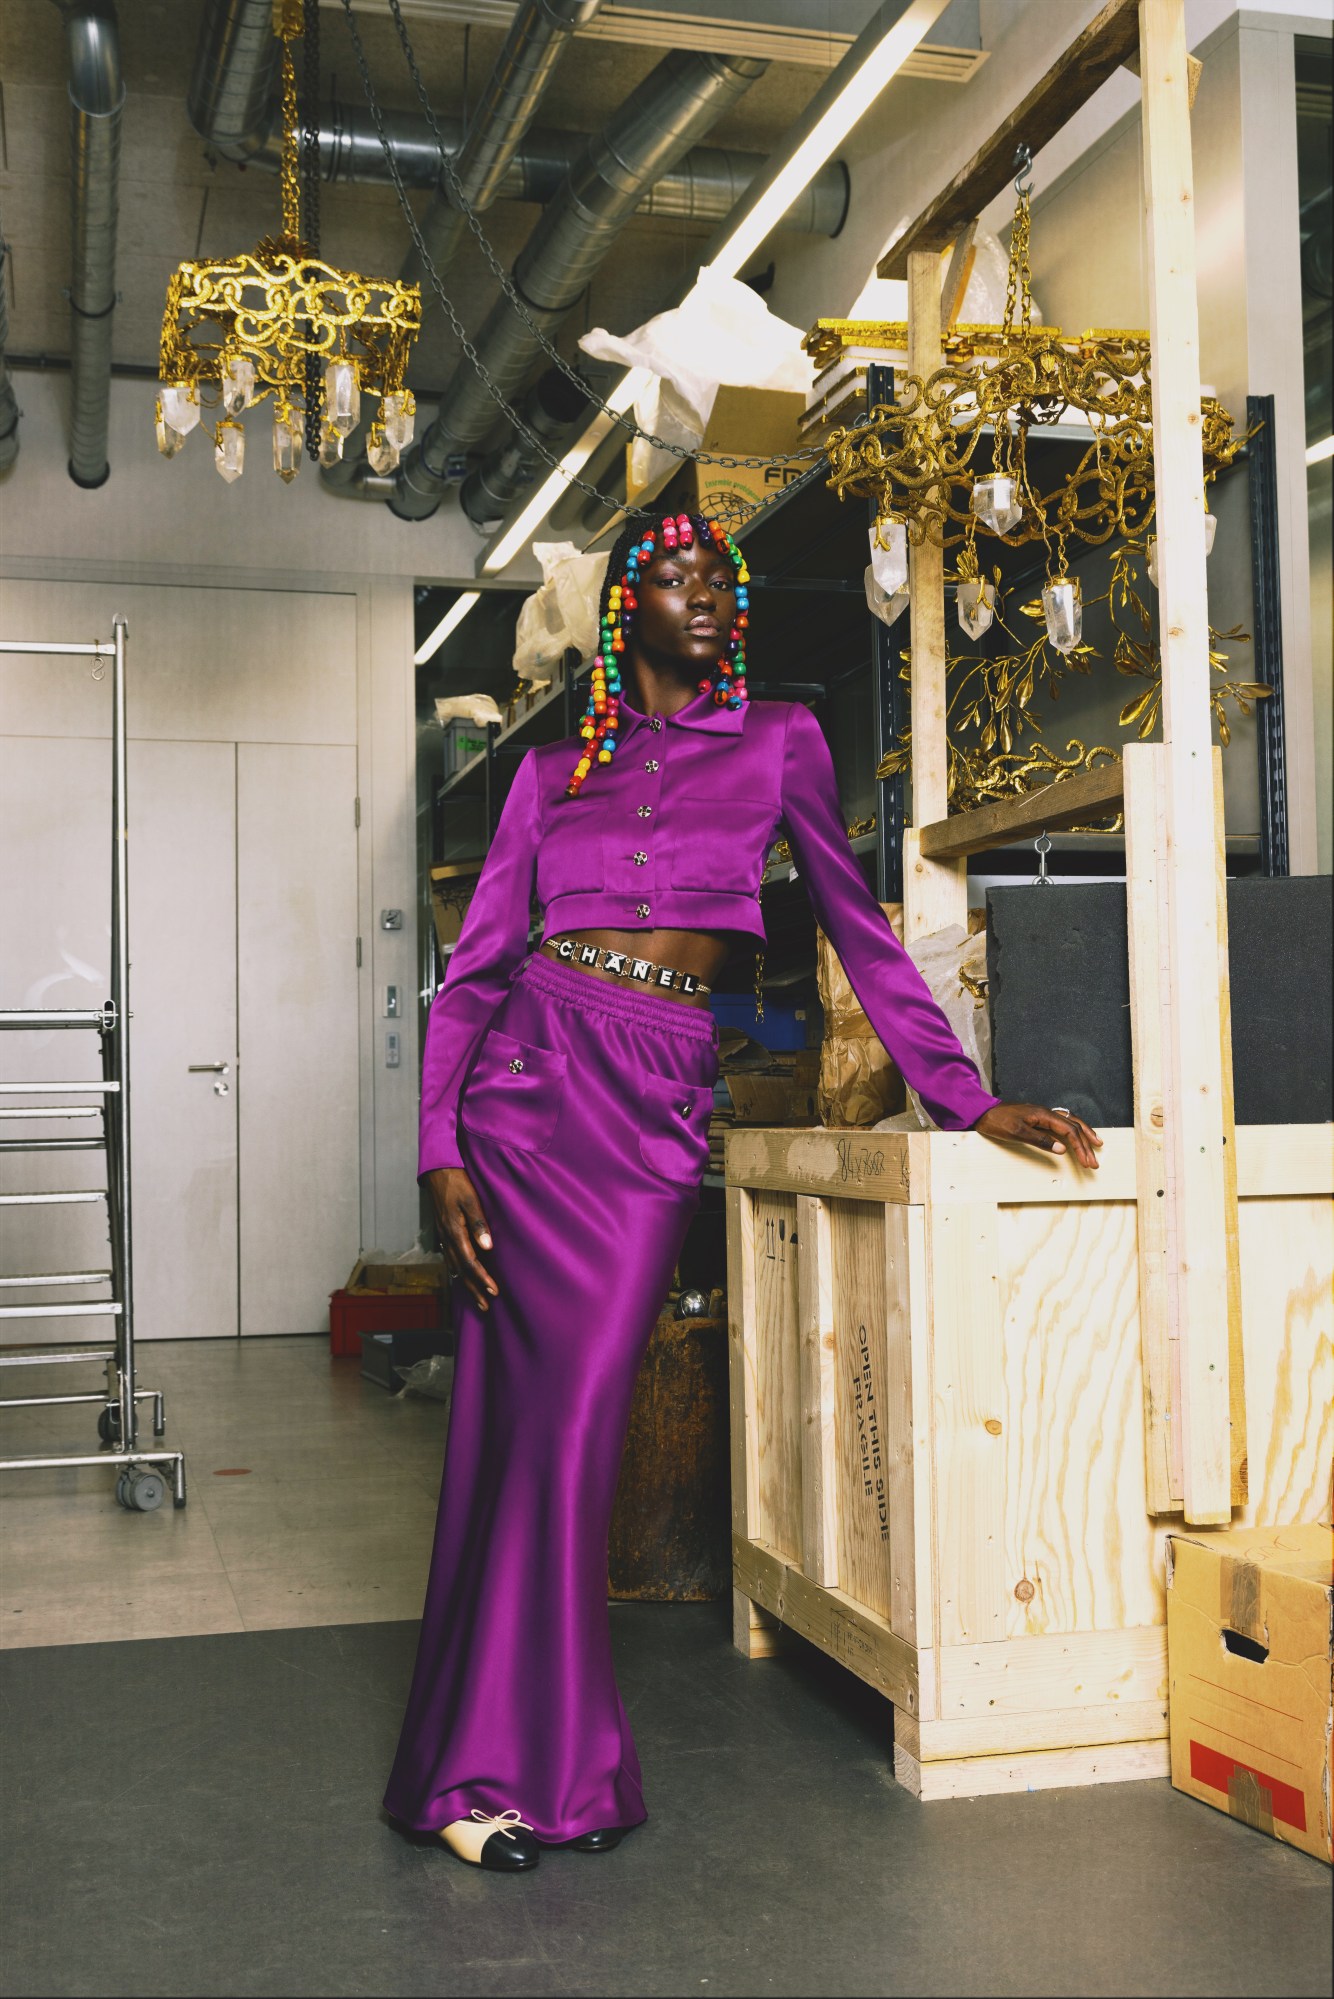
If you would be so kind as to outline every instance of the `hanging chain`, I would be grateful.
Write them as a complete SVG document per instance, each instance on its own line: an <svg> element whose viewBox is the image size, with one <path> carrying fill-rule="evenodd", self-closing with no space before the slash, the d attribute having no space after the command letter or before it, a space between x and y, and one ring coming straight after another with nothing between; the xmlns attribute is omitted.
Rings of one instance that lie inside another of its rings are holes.
<svg viewBox="0 0 1334 1999"><path fill-rule="evenodd" d="M764 1006L763 979L765 954L762 949L755 952L754 959L754 991L756 1018L757 1023L764 1021ZM764 875L762 869L759 887L756 894L757 906L762 905L762 893L764 882Z"/></svg>
<svg viewBox="0 0 1334 1999"><path fill-rule="evenodd" d="M304 249L317 256L320 246L320 162L319 139L320 75L319 0L304 0L301 159L301 232ZM323 404L320 358L308 345L304 360L305 450L312 462L318 462Z"/></svg>
<svg viewBox="0 0 1334 1999"><path fill-rule="evenodd" d="M423 114L436 145L443 179L453 205L463 216L504 296L551 363L589 399L594 413L605 416L628 434L685 462L701 462L727 469L760 468L771 464L816 462L824 456L823 446L812 444L790 452L747 457L694 451L638 427L633 418L611 408L590 393L587 379L567 361L533 318L521 293L488 239L480 215L468 199L431 104L401 12L400 0L389 0L396 30ZM430 270L434 288L456 332L455 314L426 255L385 135L353 16L351 0L341 0L349 23L367 100L370 104L393 180L424 266ZM490 395L511 415L510 406L485 370L479 371Z"/></svg>
<svg viewBox="0 0 1334 1999"><path fill-rule="evenodd" d="M297 86L290 35L284 35L282 49L282 118L283 132L281 166L282 234L290 245L299 242L301 225Z"/></svg>

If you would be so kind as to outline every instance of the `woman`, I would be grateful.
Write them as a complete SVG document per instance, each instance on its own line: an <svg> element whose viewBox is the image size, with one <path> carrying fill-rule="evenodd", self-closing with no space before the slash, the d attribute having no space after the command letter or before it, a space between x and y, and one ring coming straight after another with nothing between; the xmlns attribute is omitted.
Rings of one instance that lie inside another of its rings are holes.
<svg viewBox="0 0 1334 1999"><path fill-rule="evenodd" d="M1097 1138L1078 1118L990 1096L886 921L848 847L829 750L817 721L801 703L746 701L747 572L739 549L714 522L682 515L627 532L611 551L581 753L566 740L530 749L521 761L429 1022L423 1072L420 1171L428 1179L456 1286L457 1358L439 1519L413 1685L385 1805L405 1825L438 1833L461 1859L506 1872L536 1864L543 1844L606 1851L646 1816L634 1743L613 1675L606 1591L607 1538L635 1375L698 1201L719 1054L708 992L735 939L764 941L758 887L780 820L814 908L880 1038L940 1125L1065 1151L1094 1167ZM543 910L542 944L527 949L533 892Z"/></svg>

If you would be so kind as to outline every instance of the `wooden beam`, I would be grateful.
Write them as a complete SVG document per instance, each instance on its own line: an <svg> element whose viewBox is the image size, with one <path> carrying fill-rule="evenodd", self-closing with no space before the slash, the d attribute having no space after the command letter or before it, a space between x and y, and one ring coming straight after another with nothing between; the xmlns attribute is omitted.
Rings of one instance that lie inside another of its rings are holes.
<svg viewBox="0 0 1334 1999"><path fill-rule="evenodd" d="M1136 53L1140 33L1135 0L1110 0L951 182L889 248L877 266L879 277L906 278L911 254L919 252L941 253L1014 177L1015 149L1024 143L1035 156L1111 75Z"/></svg>
<svg viewBox="0 0 1334 1999"><path fill-rule="evenodd" d="M812 1582L831 1588L839 1584L839 1510L837 1464L834 1305L829 1203L817 1196L797 1195L798 1282L801 1402L801 1529L802 1569Z"/></svg>
<svg viewBox="0 0 1334 1999"><path fill-rule="evenodd" d="M923 857L942 860L971 855L1095 818L1119 812L1122 806L1123 776L1121 764L1113 763L1080 772L1030 793L956 815L919 828L919 846Z"/></svg>
<svg viewBox="0 0 1334 1999"><path fill-rule="evenodd" d="M1228 1202L1212 745L1193 185L1183 0L1139 0L1143 84L1142 147L1150 299L1153 423L1164 729L1167 966L1165 1052L1166 1223L1181 1354L1181 1423L1185 1518L1195 1524L1228 1522L1231 1512Z"/></svg>
<svg viewBox="0 0 1334 1999"><path fill-rule="evenodd" d="M959 318L966 290L976 259L975 238L978 224L976 218L961 231L955 242L942 287L942 324L945 329L951 328Z"/></svg>
<svg viewBox="0 0 1334 1999"><path fill-rule="evenodd" d="M944 559L942 547L927 541L910 549L912 804L914 827L943 818L948 811L948 766ZM921 856L913 832L905 837L904 872L904 939L909 942L956 923L967 925L966 866L961 862L935 862ZM908 356L910 372L925 380L942 366L941 271L937 253L917 253L910 259L908 293Z"/></svg>

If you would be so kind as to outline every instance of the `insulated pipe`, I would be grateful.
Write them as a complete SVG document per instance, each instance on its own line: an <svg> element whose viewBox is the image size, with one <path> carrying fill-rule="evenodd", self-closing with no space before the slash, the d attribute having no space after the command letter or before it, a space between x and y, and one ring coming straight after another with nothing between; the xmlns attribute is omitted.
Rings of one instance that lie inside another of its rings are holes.
<svg viewBox="0 0 1334 1999"><path fill-rule="evenodd" d="M491 454L464 482L460 497L463 510L477 528L485 528L502 521L514 497L531 483L543 465L529 441L517 432ZM585 411L591 398L553 366L540 377L525 398L520 411L529 429L552 447Z"/></svg>
<svg viewBox="0 0 1334 1999"><path fill-rule="evenodd" d="M632 217L645 190L676 164L768 66L763 60L671 51L586 146L559 196L545 210L513 269L514 283L536 325L550 335L561 323ZM435 512L448 482L448 458L480 443L496 421L496 403L477 371L462 358L445 390L434 423L400 466L390 507L401 519L421 520ZM498 390L512 399L541 350L535 336L502 293L474 342Z"/></svg>
<svg viewBox="0 0 1334 1999"><path fill-rule="evenodd" d="M64 8L72 115L71 421L70 476L79 487L96 488L109 477L107 447L111 370L112 319L115 303L115 263L121 118L126 93L120 67L117 19L113 0L81 0Z"/></svg>
<svg viewBox="0 0 1334 1999"><path fill-rule="evenodd" d="M8 337L7 312L7 246L0 234L0 475L8 472L16 460L19 450L18 424L19 412L11 377L5 362Z"/></svg>
<svg viewBox="0 0 1334 1999"><path fill-rule="evenodd" d="M244 163L269 140L279 122L277 116L281 45L274 33L272 0L209 0L204 11L187 100L188 115L194 128L222 158ZM273 141L275 164L279 144Z"/></svg>
<svg viewBox="0 0 1334 1999"><path fill-rule="evenodd" d="M484 211L494 201L571 35L595 16L603 0L522 0L509 33L472 116L454 163L462 197L477 211ZM441 273L452 262L467 224L450 186L441 184L420 225L428 255ZM423 263L412 241L401 272L404 282L418 282L423 274Z"/></svg>

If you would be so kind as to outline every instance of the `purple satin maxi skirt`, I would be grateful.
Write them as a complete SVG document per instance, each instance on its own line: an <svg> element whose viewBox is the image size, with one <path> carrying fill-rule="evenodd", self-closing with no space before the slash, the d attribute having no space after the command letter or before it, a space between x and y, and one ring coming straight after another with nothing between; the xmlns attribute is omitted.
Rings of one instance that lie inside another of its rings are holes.
<svg viewBox="0 0 1334 1999"><path fill-rule="evenodd" d="M495 1244L483 1257L500 1289L485 1313L455 1280L457 1349L442 1491L414 1676L385 1804L400 1822L426 1832L472 1813L518 1809L541 1841L560 1842L596 1828L636 1825L646 1817L637 1752L613 1671L607 1591L607 1538L636 1375L698 1200L719 1054L713 1012L636 986L616 985L535 953L522 962L477 1051L460 1098L460 1146Z"/></svg>

